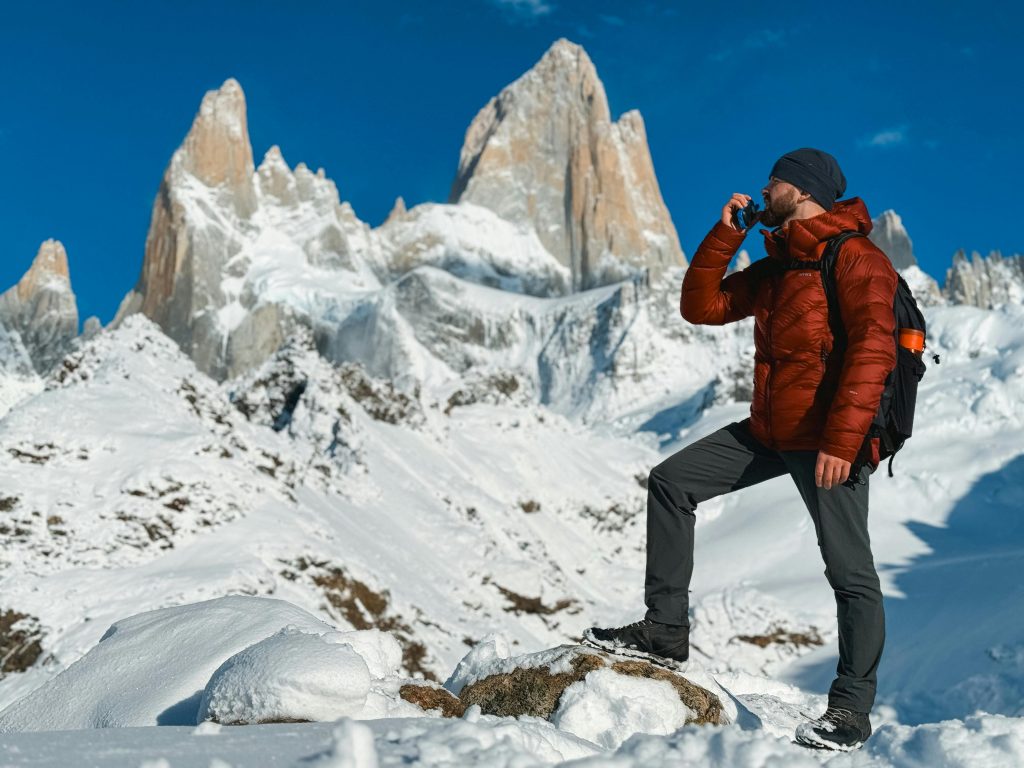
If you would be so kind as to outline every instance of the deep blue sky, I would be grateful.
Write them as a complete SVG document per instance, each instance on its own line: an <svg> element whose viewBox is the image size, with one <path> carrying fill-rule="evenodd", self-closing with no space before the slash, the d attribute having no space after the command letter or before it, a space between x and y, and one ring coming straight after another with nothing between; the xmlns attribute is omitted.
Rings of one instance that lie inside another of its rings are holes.
<svg viewBox="0 0 1024 768"><path fill-rule="evenodd" d="M817 146L836 154L849 181L847 196L860 195L874 216L889 207L902 214L923 268L941 281L956 248L1024 252L1019 193L1024 170L1020 37L1024 14L1011 3L679 3L540 0L482 0L418 2L207 2L5 3L0 30L0 256L0 290L17 282L46 237L64 241L82 318L95 313L106 324L139 275L151 208L163 170L191 124L204 92L235 76L246 92L250 133L257 165L270 145L279 144L288 163L323 167L361 218L377 226L400 194L409 204L447 199L466 127L489 98L532 66L554 40L564 36L586 47L605 85L614 117L634 107L643 113L661 189L689 257L733 190L757 194L775 158L796 146ZM756 234L746 242L755 259L764 252Z"/></svg>

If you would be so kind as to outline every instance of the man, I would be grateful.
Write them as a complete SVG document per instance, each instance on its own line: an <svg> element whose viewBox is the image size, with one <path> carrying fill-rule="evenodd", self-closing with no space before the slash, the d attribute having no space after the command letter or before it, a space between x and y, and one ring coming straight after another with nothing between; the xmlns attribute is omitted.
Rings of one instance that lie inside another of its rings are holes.
<svg viewBox="0 0 1024 768"><path fill-rule="evenodd" d="M896 364L893 303L898 278L887 256L865 237L852 237L843 243L834 266L838 303L847 338L845 348L834 349L824 288L816 266L767 274L755 264L725 278L727 267L747 233L733 225L733 213L751 200L749 196L736 192L723 208L721 218L700 245L684 277L680 304L683 318L696 324L722 324L755 316L754 390L750 418L731 424L675 453L651 471L648 485L646 618L625 627L587 630L587 639L610 649L628 648L682 662L689 656L688 590L693 567L695 510L700 502L789 473L812 518L829 583L835 592L839 633L839 661L824 716L797 729L799 743L838 750L859 747L872 732L868 717L876 693L876 673L885 637L882 599L868 537L868 477L879 461L865 437L880 401L886 377ZM805 147L778 159L762 192L765 208L760 220L769 259L819 260L829 239L848 229L867 234L873 224L860 198L838 201L847 184L834 156ZM860 457L862 469L849 484L851 468Z"/></svg>

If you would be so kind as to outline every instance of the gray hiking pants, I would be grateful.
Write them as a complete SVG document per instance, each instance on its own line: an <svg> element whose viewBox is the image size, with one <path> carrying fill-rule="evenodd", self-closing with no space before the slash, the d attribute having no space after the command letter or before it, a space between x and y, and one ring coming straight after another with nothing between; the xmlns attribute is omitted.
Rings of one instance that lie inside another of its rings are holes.
<svg viewBox="0 0 1024 768"><path fill-rule="evenodd" d="M866 482L854 490L842 485L828 490L816 487L814 473L818 451L777 451L767 448L750 434L748 420L731 424L673 454L650 472L648 487L646 598L647 618L669 624L688 625L688 590L693 569L695 510L700 502L786 474L792 477L814 523L818 543L825 565L825 575L836 596L839 637L839 659L836 676L829 693L829 705L866 713L872 709L876 690L876 674L884 642L884 617L881 591L871 552L867 524L869 467L862 470L861 479Z"/></svg>

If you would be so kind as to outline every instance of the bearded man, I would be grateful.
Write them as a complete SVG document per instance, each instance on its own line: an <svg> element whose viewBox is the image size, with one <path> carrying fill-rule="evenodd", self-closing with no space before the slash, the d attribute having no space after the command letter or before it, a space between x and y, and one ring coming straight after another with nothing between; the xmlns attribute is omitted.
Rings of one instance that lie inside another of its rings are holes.
<svg viewBox="0 0 1024 768"><path fill-rule="evenodd" d="M682 282L681 316L690 323L719 325L755 316L754 392L749 418L731 424L687 446L656 466L649 474L647 512L646 617L641 621L618 628L591 628L584 635L592 643L613 651L635 651L682 663L689 657L688 593L693 567L695 512L699 503L788 473L813 521L826 575L837 604L839 660L823 717L798 726L796 740L808 746L841 750L857 748L872 734L868 715L875 701L877 671L884 641L883 603L868 536L868 478L879 462L865 438L896 360L893 304L898 278L887 256L865 236L844 241L835 261L836 292L847 343L837 344L831 331L826 293L817 266L829 240L845 230L868 234L873 223L860 198L837 201L847 183L834 156L808 147L786 154L776 162L762 191L765 207L760 219L768 258L790 263L788 269L767 273L756 264L726 277L727 267L748 233L734 224L734 212L750 203L750 196L735 192L722 209L721 218L699 246Z"/></svg>

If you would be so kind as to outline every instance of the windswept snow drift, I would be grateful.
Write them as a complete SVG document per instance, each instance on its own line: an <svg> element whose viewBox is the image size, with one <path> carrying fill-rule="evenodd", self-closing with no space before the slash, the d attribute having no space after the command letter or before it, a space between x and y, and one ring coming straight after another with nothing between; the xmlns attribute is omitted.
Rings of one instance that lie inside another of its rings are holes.
<svg viewBox="0 0 1024 768"><path fill-rule="evenodd" d="M191 724L210 718L227 723L287 720L330 720L346 715L372 716L381 710L379 700L366 712L373 679L396 677L401 653L395 640L382 632L339 632L302 610L282 600L235 596L147 612L112 624L94 649L44 685L0 712L0 732ZM388 714L417 715L416 707L399 705L395 694L395 705Z"/></svg>

